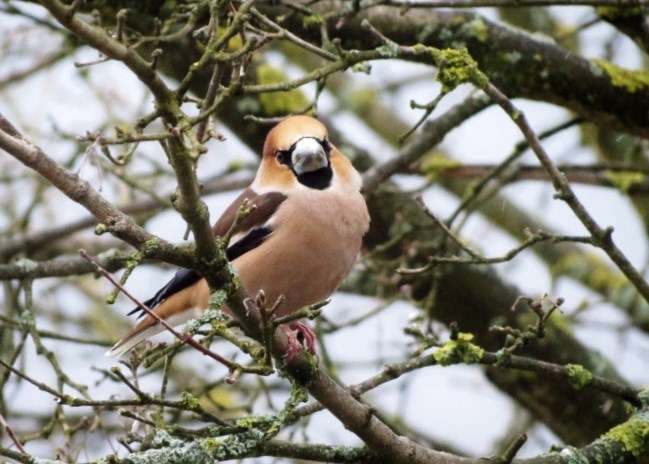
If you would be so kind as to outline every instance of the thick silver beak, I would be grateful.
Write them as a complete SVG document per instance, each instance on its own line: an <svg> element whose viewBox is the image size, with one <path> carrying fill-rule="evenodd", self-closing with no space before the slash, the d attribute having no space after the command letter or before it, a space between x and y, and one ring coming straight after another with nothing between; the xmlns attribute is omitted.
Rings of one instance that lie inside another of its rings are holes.
<svg viewBox="0 0 649 464"><path fill-rule="evenodd" d="M317 170L328 166L328 159L323 147L318 141L312 138L302 138L296 143L292 153L292 161L293 169L298 176L306 173L313 172Z"/></svg>

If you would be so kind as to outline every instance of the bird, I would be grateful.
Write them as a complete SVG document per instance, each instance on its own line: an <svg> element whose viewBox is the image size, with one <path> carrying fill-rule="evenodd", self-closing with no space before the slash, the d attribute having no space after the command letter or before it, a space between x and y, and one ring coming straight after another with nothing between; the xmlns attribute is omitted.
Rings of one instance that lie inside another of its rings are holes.
<svg viewBox="0 0 649 464"><path fill-rule="evenodd" d="M361 193L362 178L350 161L331 142L325 125L315 118L304 115L287 116L270 130L265 140L261 161L253 183L235 199L213 226L214 236L223 237L230 230L241 206L246 203L252 211L242 220L227 246L226 255L245 289L251 296L263 292L268 303L283 298L275 313L278 317L290 314L304 307L323 301L336 291L355 264L361 248L363 236L369 228L370 218L366 203ZM210 291L206 280L193 270L180 268L168 283L143 303L171 326L178 326L200 314L209 304ZM140 322L114 345L105 355L121 356L149 337L164 330L161 324L138 306L128 314L139 313ZM290 344L287 354L290 359L303 348L315 353L313 333L303 324L295 323L287 329ZM225 305L221 310L234 315ZM296 335L302 335L302 342L296 342Z"/></svg>

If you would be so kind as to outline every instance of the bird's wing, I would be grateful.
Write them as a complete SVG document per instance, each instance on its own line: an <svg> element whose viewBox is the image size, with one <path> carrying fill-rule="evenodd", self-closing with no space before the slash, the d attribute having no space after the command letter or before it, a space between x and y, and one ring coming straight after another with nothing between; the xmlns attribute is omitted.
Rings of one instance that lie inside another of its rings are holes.
<svg viewBox="0 0 649 464"><path fill-rule="evenodd" d="M225 211L213 227L215 236L224 236L231 228L242 204L247 200L249 206L254 206L249 215L243 219L226 251L227 258L231 262L238 257L259 246L272 233L272 226L270 220L283 201L287 198L284 194L277 192L270 192L262 194L257 194L250 188L242 193ZM144 302L147 307L154 308L172 295L194 284L203 277L191 269L180 268L172 279L151 298ZM144 317L145 313L140 307L136 307L127 314L131 315L140 312L138 318Z"/></svg>
<svg viewBox="0 0 649 464"><path fill-rule="evenodd" d="M193 270L184 268L180 268L166 285L159 289L153 297L143 302L143 304L149 308L154 308L170 296L192 285L202 278L200 275ZM128 313L129 316L140 312L137 317L138 319L144 316L146 313L143 309L137 306Z"/></svg>

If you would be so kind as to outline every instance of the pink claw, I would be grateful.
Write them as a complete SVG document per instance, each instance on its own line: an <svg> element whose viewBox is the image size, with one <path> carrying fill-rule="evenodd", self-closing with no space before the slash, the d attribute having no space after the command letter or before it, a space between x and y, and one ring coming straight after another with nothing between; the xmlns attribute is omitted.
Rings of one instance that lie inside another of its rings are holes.
<svg viewBox="0 0 649 464"><path fill-rule="evenodd" d="M298 322L293 322L282 326L282 327L288 338L288 346L283 358L286 364L290 363L300 352L302 349L306 349L311 354L315 355L316 351L315 346L316 346L315 335L311 329L305 324Z"/></svg>

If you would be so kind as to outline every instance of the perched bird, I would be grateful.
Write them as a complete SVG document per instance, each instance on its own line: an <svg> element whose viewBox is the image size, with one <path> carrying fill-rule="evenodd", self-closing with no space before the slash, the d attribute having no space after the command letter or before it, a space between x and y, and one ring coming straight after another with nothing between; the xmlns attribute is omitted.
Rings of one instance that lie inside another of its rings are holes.
<svg viewBox="0 0 649 464"><path fill-rule="evenodd" d="M224 236L231 227L244 200L254 207L251 213L243 220L229 244L226 254L246 290L253 296L262 289L271 305L281 294L285 299L275 314L282 316L325 299L337 289L354 265L370 220L366 204L360 192L362 179L348 159L330 142L325 126L316 119L306 116L292 116L283 120L270 131L265 141L261 163L253 183L228 207L213 228L215 236ZM170 281L144 304L172 326L180 325L207 308L209 301L209 289L205 279L192 270L180 269ZM106 354L119 355L127 352L139 343L164 329L154 318L142 311L139 317L143 319ZM308 349L313 350L313 335L306 329L305 338ZM142 308L135 308L130 314L139 312Z"/></svg>

